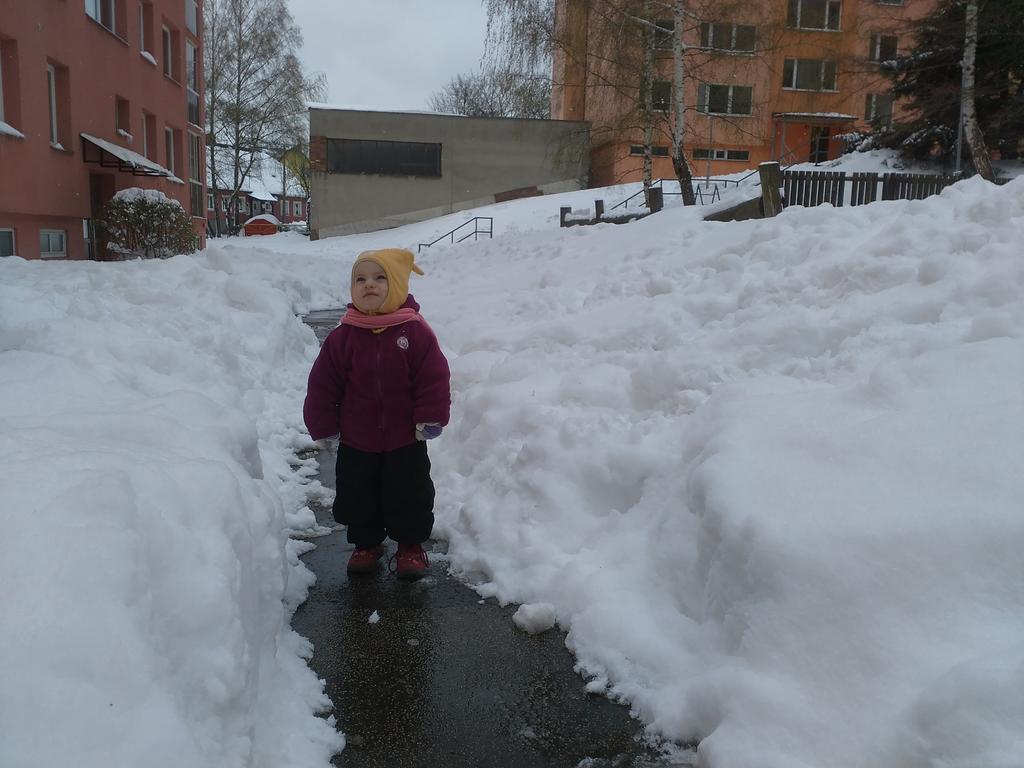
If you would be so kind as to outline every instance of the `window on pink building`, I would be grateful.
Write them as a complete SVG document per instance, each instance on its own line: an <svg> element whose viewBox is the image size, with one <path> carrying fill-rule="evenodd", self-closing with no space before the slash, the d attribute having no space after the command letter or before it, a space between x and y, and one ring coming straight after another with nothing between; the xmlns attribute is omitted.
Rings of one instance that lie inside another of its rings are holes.
<svg viewBox="0 0 1024 768"><path fill-rule="evenodd" d="M175 169L175 158L176 156L174 140L174 130L165 126L164 136L165 150L165 164L168 169L177 175Z"/></svg>
<svg viewBox="0 0 1024 768"><path fill-rule="evenodd" d="M156 159L157 151L156 122L154 116L146 112L143 112L141 126L142 154L149 159Z"/></svg>
<svg viewBox="0 0 1024 768"><path fill-rule="evenodd" d="M139 41L140 51L152 53L155 51L153 36L153 7L151 2L138 2L139 24Z"/></svg>
<svg viewBox="0 0 1024 768"><path fill-rule="evenodd" d="M177 82L181 82L181 57L180 48L181 36L179 31L163 25L162 30L162 41L163 71L166 76Z"/></svg>
<svg viewBox="0 0 1024 768"><path fill-rule="evenodd" d="M198 35L198 29L199 15L198 4L196 0L185 0L186 22L187 29L194 35Z"/></svg>
<svg viewBox="0 0 1024 768"><path fill-rule="evenodd" d="M47 99L49 116L50 142L53 147L60 149L65 149L64 144L70 140L70 115L69 104L70 96L68 67L49 60L46 67L47 81Z"/></svg>
<svg viewBox="0 0 1024 768"><path fill-rule="evenodd" d="M114 34L124 38L127 32L126 15L126 5L125 0L85 0L85 11L87 15Z"/></svg>
<svg viewBox="0 0 1024 768"><path fill-rule="evenodd" d="M17 74L18 70L17 49L15 41L0 37L0 121L17 128L20 123L20 118L18 106L18 91Z"/></svg>
<svg viewBox="0 0 1024 768"><path fill-rule="evenodd" d="M129 138L131 135L130 102L126 99L122 97L115 97L115 127L118 133L124 138Z"/></svg>
<svg viewBox="0 0 1024 768"><path fill-rule="evenodd" d="M66 258L67 254L66 245L66 230L48 230L44 229L40 231L40 256L43 258Z"/></svg>
<svg viewBox="0 0 1024 768"><path fill-rule="evenodd" d="M197 48L190 41L186 41L186 73L187 107L188 122L196 126L200 125L200 107L198 73Z"/></svg>
<svg viewBox="0 0 1024 768"><path fill-rule="evenodd" d="M201 137L189 131L188 135L189 151L189 165L190 205L191 215L200 217L204 216L203 201L203 191L201 179L201 172L203 157Z"/></svg>
<svg viewBox="0 0 1024 768"><path fill-rule="evenodd" d="M0 257L7 257L14 256L16 252L15 239L15 231L11 228L0 229Z"/></svg>

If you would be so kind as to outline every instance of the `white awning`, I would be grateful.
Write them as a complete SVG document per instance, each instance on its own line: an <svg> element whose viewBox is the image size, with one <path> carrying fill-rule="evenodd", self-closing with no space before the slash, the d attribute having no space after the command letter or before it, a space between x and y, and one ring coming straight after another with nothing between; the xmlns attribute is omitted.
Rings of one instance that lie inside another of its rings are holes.
<svg viewBox="0 0 1024 768"><path fill-rule="evenodd" d="M81 132L80 136L83 141L83 160L88 163L96 163L104 167L116 168L121 171L138 176L163 177L175 183L184 184L182 180L176 177L173 172L161 166L142 155L107 141Z"/></svg>

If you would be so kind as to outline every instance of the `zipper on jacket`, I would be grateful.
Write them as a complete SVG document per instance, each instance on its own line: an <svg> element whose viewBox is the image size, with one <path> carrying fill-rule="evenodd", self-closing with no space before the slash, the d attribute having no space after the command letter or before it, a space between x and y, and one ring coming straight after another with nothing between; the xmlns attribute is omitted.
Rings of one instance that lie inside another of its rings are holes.
<svg viewBox="0 0 1024 768"><path fill-rule="evenodd" d="M376 377L378 393L378 428L382 433L384 429L383 423L384 415L384 407L383 386L381 370L381 349L383 333L376 334L377 340L376 357L377 369L377 373Z"/></svg>

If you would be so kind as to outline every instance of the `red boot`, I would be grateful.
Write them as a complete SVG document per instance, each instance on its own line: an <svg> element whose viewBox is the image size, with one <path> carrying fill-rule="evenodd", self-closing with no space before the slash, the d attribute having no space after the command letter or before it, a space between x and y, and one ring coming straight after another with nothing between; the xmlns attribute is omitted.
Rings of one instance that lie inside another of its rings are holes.
<svg viewBox="0 0 1024 768"><path fill-rule="evenodd" d="M429 561L426 553L419 544L399 544L396 559L396 578L407 580L416 580L427 574L429 567Z"/></svg>
<svg viewBox="0 0 1024 768"><path fill-rule="evenodd" d="M384 555L386 551L384 545L380 545L370 548L358 548L354 549L348 561L347 570L350 573L367 573L371 572L377 568L378 562Z"/></svg>

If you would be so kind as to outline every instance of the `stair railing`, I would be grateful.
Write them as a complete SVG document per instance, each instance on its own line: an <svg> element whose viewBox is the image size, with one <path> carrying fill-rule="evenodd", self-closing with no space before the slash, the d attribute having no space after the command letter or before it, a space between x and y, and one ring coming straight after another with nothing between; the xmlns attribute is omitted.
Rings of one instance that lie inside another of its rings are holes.
<svg viewBox="0 0 1024 768"><path fill-rule="evenodd" d="M447 238L451 244L460 243L472 237L477 241L481 235L493 239L493 217L476 216L451 230L429 243L419 243L417 249L418 253L425 247L431 247ZM465 229L467 230L456 239L456 234ZM472 230L468 230L469 226L473 226Z"/></svg>

